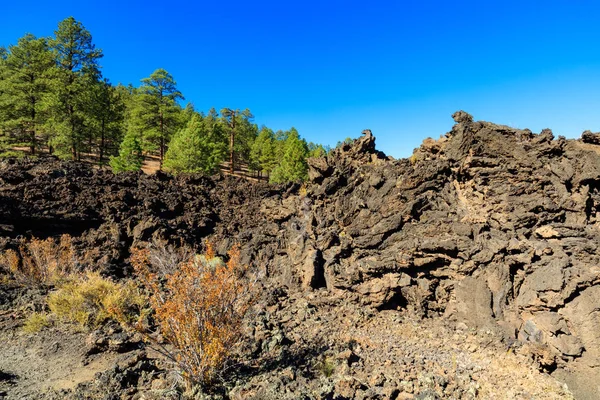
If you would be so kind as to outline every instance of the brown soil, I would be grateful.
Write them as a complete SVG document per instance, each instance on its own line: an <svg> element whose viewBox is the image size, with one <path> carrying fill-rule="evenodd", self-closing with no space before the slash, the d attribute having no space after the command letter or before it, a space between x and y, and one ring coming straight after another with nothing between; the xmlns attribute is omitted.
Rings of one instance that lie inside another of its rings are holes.
<svg viewBox="0 0 600 400"><path fill-rule="evenodd" d="M11 320L8 325L5 320L0 329L0 370L4 377L0 382L0 398L2 392L7 399L36 399L41 398L42 394L53 391L68 390L74 389L78 384L93 379L96 373L107 370L119 356L115 353L103 353L91 359L87 357L84 351L86 334L71 332L59 329L45 329L35 335L22 332L19 326L22 318L16 320Z"/></svg>

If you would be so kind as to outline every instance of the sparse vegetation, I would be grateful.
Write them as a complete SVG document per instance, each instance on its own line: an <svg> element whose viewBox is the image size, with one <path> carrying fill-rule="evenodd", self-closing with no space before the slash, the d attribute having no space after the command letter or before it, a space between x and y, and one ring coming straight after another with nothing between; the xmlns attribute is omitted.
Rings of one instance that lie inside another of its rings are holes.
<svg viewBox="0 0 600 400"><path fill-rule="evenodd" d="M238 247L234 247L229 253L229 261L225 263L217 257L209 244L206 254L193 257L179 264L176 270L167 274L165 279L161 280L158 273L152 270L148 249L133 251L132 263L138 276L146 288L153 294L150 298L150 303L155 312L154 317L165 340L175 348L172 352L162 348L167 357L177 365L190 385L211 383L222 369L234 346L239 343L241 336L241 322L251 306L255 297L255 285L248 278L247 267L240 264Z"/></svg>
<svg viewBox="0 0 600 400"><path fill-rule="evenodd" d="M46 313L35 312L29 316L26 320L23 326L23 331L27 333L36 333L40 331L45 327L49 327L51 324Z"/></svg>
<svg viewBox="0 0 600 400"><path fill-rule="evenodd" d="M323 360L319 362L316 366L318 371L320 371L323 375L324 376L328 378L332 376L335 372L336 366L335 361L329 358L324 358Z"/></svg>
<svg viewBox="0 0 600 400"><path fill-rule="evenodd" d="M18 283L29 286L49 285L54 284L64 279L71 273L77 269L78 263L74 250L71 244L71 237L67 235L62 235L58 241L51 238L43 240L34 238L28 241L23 241L17 250L7 250L0 254L0 268L13 277Z"/></svg>
<svg viewBox="0 0 600 400"><path fill-rule="evenodd" d="M59 287L57 291L49 295L48 304L51 312L62 321L77 324L82 328L90 328L97 327L108 319L112 319L125 325L131 326L140 322L147 313L146 300L132 281L119 283L103 277L94 272L89 272L83 275L74 275Z"/></svg>

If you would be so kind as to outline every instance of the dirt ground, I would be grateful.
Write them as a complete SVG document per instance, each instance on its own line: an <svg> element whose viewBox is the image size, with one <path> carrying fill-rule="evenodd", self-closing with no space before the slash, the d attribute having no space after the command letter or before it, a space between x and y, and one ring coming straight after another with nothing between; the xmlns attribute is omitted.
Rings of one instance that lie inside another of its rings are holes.
<svg viewBox="0 0 600 400"><path fill-rule="evenodd" d="M52 390L73 389L80 383L93 379L95 374L109 368L119 356L115 353L102 353L94 357L88 357L85 353L85 342L86 334L70 332L55 328L47 329L35 334L24 333L19 326L22 320L11 314L7 314L0 318L0 384L0 398L13 399L38 399L44 393Z"/></svg>

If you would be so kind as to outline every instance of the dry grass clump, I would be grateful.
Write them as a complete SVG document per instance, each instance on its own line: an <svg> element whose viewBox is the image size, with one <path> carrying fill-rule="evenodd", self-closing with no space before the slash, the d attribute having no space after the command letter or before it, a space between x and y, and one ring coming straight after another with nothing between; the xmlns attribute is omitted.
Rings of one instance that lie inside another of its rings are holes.
<svg viewBox="0 0 600 400"><path fill-rule="evenodd" d="M160 276L160 271L153 270L149 257L151 253L146 249L133 251L132 263L137 274L143 284L152 295L149 302L155 313L154 317L164 340L173 346L174 350L170 351L163 347L164 354L176 364L189 384L210 384L222 369L233 348L240 342L242 321L255 299L255 286L248 276L246 266L241 265L239 248L235 247L229 252L229 261L225 263L216 256L211 245L204 255L191 257L187 261L181 262L173 272L166 274L164 278Z"/></svg>
<svg viewBox="0 0 600 400"><path fill-rule="evenodd" d="M92 328L98 326L108 319L113 319L125 326L138 323L147 312L147 299L141 294L134 282L119 283L103 277L97 272L78 272L83 268L74 250L70 235L63 235L57 240L52 238L23 240L17 250L8 250L0 253L0 269L19 284L27 286L55 286L59 289L48 296L48 306L51 313L61 321L78 324L81 328ZM27 332L34 333L50 325L47 314L34 313L26 321L23 329ZM92 259L91 252L87 258Z"/></svg>
<svg viewBox="0 0 600 400"><path fill-rule="evenodd" d="M22 329L27 333L36 333L40 331L44 328L51 326L51 322L48 318L48 314L44 313L35 312L26 319Z"/></svg>
<svg viewBox="0 0 600 400"><path fill-rule="evenodd" d="M29 286L52 285L67 277L71 273L76 270L78 263L69 235L62 235L58 241L51 238L43 240L34 238L28 241L22 241L17 250L8 250L0 253L0 266L5 272L10 274L18 283Z"/></svg>
<svg viewBox="0 0 600 400"><path fill-rule="evenodd" d="M82 328L93 328L99 326L108 319L112 319L126 326L138 324L147 313L147 299L132 281L119 283L103 277L97 272L88 272L81 275L73 275L66 281L60 285L58 290L50 294L48 298L48 305L51 312L63 322L76 323Z"/></svg>

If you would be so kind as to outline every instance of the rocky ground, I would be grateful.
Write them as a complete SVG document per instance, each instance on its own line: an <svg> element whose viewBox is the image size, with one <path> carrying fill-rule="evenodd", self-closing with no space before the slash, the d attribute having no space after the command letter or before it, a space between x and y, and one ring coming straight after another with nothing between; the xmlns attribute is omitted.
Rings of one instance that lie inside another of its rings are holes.
<svg viewBox="0 0 600 400"><path fill-rule="evenodd" d="M130 276L129 248L161 238L198 247L210 236L222 255L236 242L241 243L243 260L261 271L265 290L257 311L247 320L247 345L238 365L224 378L222 395L231 398L422 398L563 398L592 399L599 398L600 335L599 270L600 136L587 131L580 140L556 139L549 129L538 134L486 122L474 122L469 114L457 112L453 129L438 140L427 139L410 159L394 160L375 150L375 139L370 133L320 159L310 159L310 181L303 185L272 186L233 178L131 174L115 175L79 164L53 160L11 160L0 163L0 248L14 247L20 236L48 237L68 232L87 263L117 278ZM42 295L4 288L0 293L1 314L0 389L10 398L40 398L41 393L53 398L168 398L175 395L165 364L134 338L107 326L95 333L74 333L46 330L28 337L17 330L23 316ZM52 363L66 366L48 373Z"/></svg>

